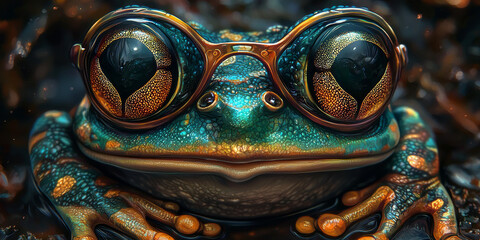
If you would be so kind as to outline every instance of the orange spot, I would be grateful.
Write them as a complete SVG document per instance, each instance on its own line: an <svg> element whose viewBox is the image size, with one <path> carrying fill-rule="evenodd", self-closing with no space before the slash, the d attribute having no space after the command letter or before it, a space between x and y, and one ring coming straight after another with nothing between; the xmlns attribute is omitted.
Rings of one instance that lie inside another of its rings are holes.
<svg viewBox="0 0 480 240"><path fill-rule="evenodd" d="M385 144L382 148L381 150L384 151L390 150L390 146L387 144Z"/></svg>
<svg viewBox="0 0 480 240"><path fill-rule="evenodd" d="M396 132L398 129L398 125L393 123L392 122L389 126L389 127L392 132Z"/></svg>
<svg viewBox="0 0 480 240"><path fill-rule="evenodd" d="M227 31L228 32L224 32L220 37L222 38L226 38L233 41L238 41L242 40L243 37L241 35L232 33Z"/></svg>
<svg viewBox="0 0 480 240"><path fill-rule="evenodd" d="M154 153L158 152L163 153L162 149L150 144L142 144L135 146L127 150L128 153L142 153L140 154L147 153Z"/></svg>
<svg viewBox="0 0 480 240"><path fill-rule="evenodd" d="M82 142L86 142L90 140L91 130L91 128L89 124L85 123L86 124L82 124L79 128L78 127L76 132L77 134L77 135Z"/></svg>
<svg viewBox="0 0 480 240"><path fill-rule="evenodd" d="M113 140L110 140L106 142L105 149L108 150L115 150L120 148L121 144L117 141Z"/></svg>
<svg viewBox="0 0 480 240"><path fill-rule="evenodd" d="M404 136L403 139L403 140L412 139L421 139L421 135L419 134L408 134Z"/></svg>
<svg viewBox="0 0 480 240"><path fill-rule="evenodd" d="M416 111L410 108L405 108L405 111L408 116L416 116L418 115Z"/></svg>
<svg viewBox="0 0 480 240"><path fill-rule="evenodd" d="M184 122L183 120L184 125L188 125L190 122L190 115L188 114L186 114L185 118Z"/></svg>
<svg viewBox="0 0 480 240"><path fill-rule="evenodd" d="M424 131L422 131L422 132L414 134L415 133L408 134L403 137L403 140L412 139L417 139L422 141L426 141L427 140L429 136L428 132Z"/></svg>
<svg viewBox="0 0 480 240"><path fill-rule="evenodd" d="M441 199L437 199L429 203L427 207L432 211L434 212L441 208L444 204L444 201Z"/></svg>
<svg viewBox="0 0 480 240"><path fill-rule="evenodd" d="M57 198L62 196L71 190L74 185L75 185L76 181L73 177L67 175L63 177L58 180L56 185L51 194L53 198Z"/></svg>
<svg viewBox="0 0 480 240"><path fill-rule="evenodd" d="M412 167L420 170L428 172L427 165L424 158L423 158L419 156L413 155L409 155L407 158L407 160Z"/></svg>

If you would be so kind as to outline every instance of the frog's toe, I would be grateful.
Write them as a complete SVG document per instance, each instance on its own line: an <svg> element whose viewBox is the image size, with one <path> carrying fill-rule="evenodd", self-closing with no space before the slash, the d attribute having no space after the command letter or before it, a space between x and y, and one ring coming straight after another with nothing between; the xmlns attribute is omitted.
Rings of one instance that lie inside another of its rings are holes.
<svg viewBox="0 0 480 240"><path fill-rule="evenodd" d="M217 236L221 231L220 225L213 223L201 223L196 217L188 215L177 215L166 209L167 208L175 211L179 210L178 205L173 203L161 201L140 196L132 192L119 190L116 188L112 188L103 194L103 198L99 198L97 202L92 206L83 206L75 205L57 206L57 208L71 230L72 235L72 239L96 240L97 239L93 229L99 224L104 224L112 227L126 234L141 240L161 240L174 239L169 235L159 231L150 225L146 219L148 217L174 228L179 232L186 235L201 234L205 236Z"/></svg>
<svg viewBox="0 0 480 240"><path fill-rule="evenodd" d="M128 202L133 206L136 206L142 213L155 220L175 228L179 232L186 235L199 234L206 236L217 236L221 231L221 227L215 223L201 223L196 217L189 215L177 215L164 209L165 208L171 209L174 211L178 211L178 205L173 203L159 201L145 198L133 193L127 192L118 192L117 194Z"/></svg>
<svg viewBox="0 0 480 240"><path fill-rule="evenodd" d="M173 240L173 238L166 233L160 232L155 229L148 224L145 218L143 213L133 208L125 208L120 210L116 213L110 217L110 223L116 228L127 233L129 233L139 239L164 240Z"/></svg>
<svg viewBox="0 0 480 240"><path fill-rule="evenodd" d="M419 182L402 186L395 185L391 185L389 197L379 204L371 201L375 194L368 199L352 208L354 211L348 210L341 213L346 215L348 220L348 214L354 214L363 213L362 207L373 208L382 211L382 219L376 232L372 235L358 238L364 240L370 239L375 240L381 240L390 239L402 225L406 221L412 216L421 213L430 214L433 219L433 237L438 240L454 240L459 239L457 226L454 207L450 198L446 190L436 177L428 181Z"/></svg>
<svg viewBox="0 0 480 240"><path fill-rule="evenodd" d="M104 215L99 213L93 209L88 207L72 206L59 207L59 209L64 216L66 216L66 222L71 228L72 239L77 240L96 240L97 238L93 230L97 224L105 224L117 229L138 239L145 240L173 240L173 238L167 234L158 231L148 224L143 214L135 208L124 208L119 210L108 218Z"/></svg>
<svg viewBox="0 0 480 240"><path fill-rule="evenodd" d="M379 181L363 189L355 191L350 191L343 194L342 199L342 203L346 206L353 206L366 199L374 193L382 183L383 182Z"/></svg>
<svg viewBox="0 0 480 240"><path fill-rule="evenodd" d="M457 235L458 231L456 221L454 207L448 194L437 178L434 178L428 181L399 185L393 184L388 182L378 183L359 191L351 192L346 193L342 199L345 205L355 205L337 214L326 213L321 215L315 222L312 217L302 217L297 220L296 227L297 231L303 234L311 234L317 229L327 235L333 237L337 237L343 234L350 225L355 222L378 212L382 212L382 219L376 232L371 235L359 238L365 240L369 239L380 240L390 239L408 218L416 214L423 213L430 214L433 219L433 235L436 240L448 240L460 239Z"/></svg>
<svg viewBox="0 0 480 240"><path fill-rule="evenodd" d="M391 201L394 196L394 191L390 187L386 186L380 186L373 194L365 200L352 207L348 209L343 211L337 215L328 213L321 215L317 220L317 227L325 234L329 236L336 237L342 235L345 231L349 225L365 217L369 216L382 209Z"/></svg>

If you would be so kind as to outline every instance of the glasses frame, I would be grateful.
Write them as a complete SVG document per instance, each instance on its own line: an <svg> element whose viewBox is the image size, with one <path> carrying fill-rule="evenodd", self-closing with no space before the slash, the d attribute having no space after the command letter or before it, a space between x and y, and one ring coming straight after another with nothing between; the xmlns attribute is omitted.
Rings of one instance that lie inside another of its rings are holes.
<svg viewBox="0 0 480 240"><path fill-rule="evenodd" d="M76 44L72 47L71 56L74 63L82 73L90 101L101 114L110 121L123 128L132 129L149 129L160 125L170 120L184 111L196 101L204 91L216 68L227 58L236 55L249 55L259 60L266 68L272 79L274 84L280 91L282 96L293 106L305 116L317 123L325 127L341 131L356 131L367 127L380 116L388 105L407 60L406 47L398 42L395 34L391 27L382 17L375 13L361 8L339 8L320 12L311 16L297 25L277 42L271 43L245 42L247 41L213 43L205 39L191 26L173 15L158 10L143 8L126 8L111 12L100 19L89 30L82 45ZM172 25L184 33L196 46L201 52L204 63L203 75L196 89L187 101L171 113L152 119L147 118L143 120L125 120L119 119L106 112L93 96L91 88L88 82L89 77L85 67L87 66L87 50L82 46L90 46L91 38L98 36L97 32L115 20L128 17L135 18L143 18L161 21ZM277 71L277 64L278 58L289 45L304 31L317 23L337 18L339 19L353 17L371 21L379 26L384 32L394 51L391 55L393 82L392 92L384 105L373 115L363 120L351 122L339 122L318 116L304 108L294 98L284 84Z"/></svg>

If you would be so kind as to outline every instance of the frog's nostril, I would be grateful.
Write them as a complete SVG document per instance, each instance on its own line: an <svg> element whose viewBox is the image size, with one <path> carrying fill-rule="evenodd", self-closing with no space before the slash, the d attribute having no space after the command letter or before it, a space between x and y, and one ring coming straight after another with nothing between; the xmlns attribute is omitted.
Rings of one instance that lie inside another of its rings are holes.
<svg viewBox="0 0 480 240"><path fill-rule="evenodd" d="M197 107L199 111L206 112L210 111L217 105L218 101L218 95L217 93L213 91L210 91L201 96L197 103Z"/></svg>
<svg viewBox="0 0 480 240"><path fill-rule="evenodd" d="M271 111L276 111L283 107L283 102L282 98L275 93L271 91L267 91L262 94L261 98L266 107Z"/></svg>

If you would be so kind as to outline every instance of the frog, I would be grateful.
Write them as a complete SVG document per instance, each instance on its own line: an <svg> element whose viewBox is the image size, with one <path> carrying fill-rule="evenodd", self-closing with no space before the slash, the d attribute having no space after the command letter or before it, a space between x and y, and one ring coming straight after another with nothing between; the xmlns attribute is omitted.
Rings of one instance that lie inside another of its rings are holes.
<svg viewBox="0 0 480 240"><path fill-rule="evenodd" d="M408 219L419 213L430 214L433 220L433 238L440 240L460 239L452 200L439 177L439 156L432 130L414 109L404 106L392 106L390 102L407 60L406 46L398 43L394 32L382 17L364 8L337 6L310 13L290 27L273 26L264 31L243 32L230 29L214 32L195 22L185 22L167 12L138 6L128 6L107 14L93 25L82 44L73 45L70 55L84 82L87 92L80 104L69 112L50 110L38 118L31 131L29 145L32 172L39 190L46 196L70 230L72 239L97 239L94 229L98 224L104 224L137 239L173 239L172 233L153 227L150 221L154 220L183 235L221 239L223 228L215 219L246 221L254 219L274 219L300 212L341 195L343 211L299 216L293 224L294 231L303 236L320 233L332 238L341 236L355 222L379 212L382 220L375 232L358 237L358 239L391 239ZM359 182L367 183L360 189L356 188Z"/></svg>

